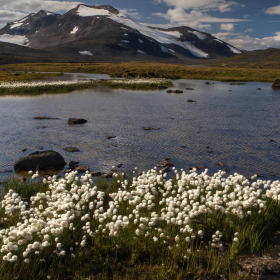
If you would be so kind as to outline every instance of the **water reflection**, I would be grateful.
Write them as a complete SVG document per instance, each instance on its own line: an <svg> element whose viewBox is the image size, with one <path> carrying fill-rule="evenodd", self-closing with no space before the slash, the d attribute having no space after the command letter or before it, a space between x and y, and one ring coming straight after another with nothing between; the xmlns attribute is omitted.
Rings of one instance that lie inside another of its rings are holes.
<svg viewBox="0 0 280 280"><path fill-rule="evenodd" d="M247 83L241 86L218 82L207 86L204 81L178 80L173 88L182 88L184 94L168 94L164 91L111 90L104 87L92 90L78 91L67 94L49 94L31 97L20 97L6 96L0 98L1 133L0 144L0 170L13 169L13 165L16 160L43 147L44 151L52 149L60 153L68 163L71 160L79 161L81 165L89 164L91 171L109 172L113 164L124 163L119 170L127 172L135 166L140 170L146 170L153 167L163 159L169 157L177 167L187 169L192 166L206 165L212 173L220 169L217 163L221 161L226 167L228 174L239 173L249 176L257 173L271 179L278 179L280 174L279 169L280 160L279 113L280 91L271 90L270 84L262 83ZM88 119L86 124L69 127L67 120L72 117ZM45 116L61 118L59 120L33 120L34 116ZM67 153L62 148L73 146L82 150L77 153ZM143 131L146 126L160 127L158 131ZM194 99L196 103L188 103L187 99ZM113 139L106 139L110 135L116 135ZM8 174L0 174L1 179ZM185 90L185 88L194 88L194 90ZM27 148L25 153L20 150Z"/></svg>

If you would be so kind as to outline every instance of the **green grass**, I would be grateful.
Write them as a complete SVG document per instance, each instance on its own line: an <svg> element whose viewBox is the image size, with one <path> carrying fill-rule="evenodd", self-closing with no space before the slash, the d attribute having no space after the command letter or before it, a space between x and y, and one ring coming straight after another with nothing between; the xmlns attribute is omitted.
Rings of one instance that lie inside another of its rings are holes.
<svg viewBox="0 0 280 280"><path fill-rule="evenodd" d="M261 69L251 68L250 62L239 66L234 65L226 67L187 67L184 65L158 63L146 62L127 62L125 63L87 63L83 64L77 63L35 63L12 65L8 66L14 71L25 70L39 72L61 72L84 73L92 73L107 74L122 77L160 77L158 78L175 76L182 79L192 79L209 80L241 82L244 81L250 81L271 82L276 78L280 78L280 69ZM6 66L0 66L3 70Z"/></svg>
<svg viewBox="0 0 280 280"><path fill-rule="evenodd" d="M76 240L80 243L83 234L83 227L85 223L77 216L73 221L77 230L65 228L59 239L67 253L62 257L52 253L55 248L54 235L50 239L51 246L44 249L38 255L30 254L30 264L24 263L20 252L18 261L12 263L1 260L5 253L1 253L0 269L1 279L47 279L48 274L54 279L181 279L185 277L189 279L197 279L204 275L211 276L211 279L220 279L219 275L223 274L230 279L250 279L250 274L240 273L237 263L240 256L258 254L269 247L269 239L272 232L280 229L280 204L267 197L267 205L264 211L260 214L258 208L252 209L252 214L242 219L235 215L215 211L210 215L206 213L197 217L190 225L196 231L203 228L203 244L198 237L192 243L180 242L180 247L176 247L174 237L180 234L178 226L159 221L156 228L162 228L164 233L170 237L165 244L163 241L153 242L152 238L147 238L142 235L135 239L135 230L138 226L131 223L126 229L120 229L116 237L107 237L97 232L95 237L87 238L87 246L83 247L75 245ZM3 185L4 192L3 196L11 189L18 193L22 198L29 198L39 193L46 193L49 189L49 185L35 182L29 179L24 183L20 183L16 178L10 177ZM95 183L99 190L109 193L117 192L122 185L115 179L108 180L99 178ZM1 208L0 213L0 229L9 228L21 221L17 211L11 216L7 216ZM217 229L223 232L222 241L224 245L224 251L210 246L207 240L211 240L211 236ZM128 215L131 211L131 206L124 202L118 209L118 215ZM155 205L154 211L159 213L161 208L159 202L161 198L160 191L154 201ZM91 218L90 222L92 229L96 229L99 223ZM235 232L239 232L238 243L231 242ZM139 212L144 216L149 215L149 209L143 208ZM161 184L156 184L155 187L158 191L163 188ZM71 183L67 183L66 189L71 190ZM40 201L37 201L33 207L38 207ZM155 229L151 229L151 236L155 234ZM32 242L38 239L34 233ZM19 246L19 251L22 252L24 246ZM177 180L173 179L173 185L177 185ZM128 186L132 185L132 181L128 179ZM75 258L70 257L72 253L76 254ZM195 189L195 186L189 185L190 189ZM85 213L89 211L86 203Z"/></svg>

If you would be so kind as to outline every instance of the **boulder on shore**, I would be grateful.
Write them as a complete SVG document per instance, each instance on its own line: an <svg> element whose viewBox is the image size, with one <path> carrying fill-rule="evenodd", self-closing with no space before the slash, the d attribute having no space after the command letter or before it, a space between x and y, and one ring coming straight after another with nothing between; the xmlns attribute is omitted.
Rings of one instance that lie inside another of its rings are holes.
<svg viewBox="0 0 280 280"><path fill-rule="evenodd" d="M48 150L50 151L39 151L32 153L25 157L20 159L14 164L14 168L16 172L25 171L31 171L29 170L36 171L34 170L45 171L51 169L63 169L66 164L65 160L64 159L59 153L52 150Z"/></svg>
<svg viewBox="0 0 280 280"><path fill-rule="evenodd" d="M68 120L68 124L83 124L87 122L88 121L84 119L70 118Z"/></svg>
<svg viewBox="0 0 280 280"><path fill-rule="evenodd" d="M272 85L272 87L280 87L280 79L275 79Z"/></svg>

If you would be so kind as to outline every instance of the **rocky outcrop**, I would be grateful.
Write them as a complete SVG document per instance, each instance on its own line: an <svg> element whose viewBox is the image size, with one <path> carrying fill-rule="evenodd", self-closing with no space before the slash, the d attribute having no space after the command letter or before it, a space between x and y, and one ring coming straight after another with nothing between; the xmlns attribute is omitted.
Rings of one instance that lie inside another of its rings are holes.
<svg viewBox="0 0 280 280"><path fill-rule="evenodd" d="M83 124L87 122L87 120L83 119L73 118L69 118L68 120L68 124L72 125L75 124Z"/></svg>
<svg viewBox="0 0 280 280"><path fill-rule="evenodd" d="M20 159L14 164L14 168L16 172L25 171L35 170L44 171L51 169L63 169L66 164L65 160L64 159L59 153L52 150L48 150L50 151L39 151L32 153L25 157Z"/></svg>
<svg viewBox="0 0 280 280"><path fill-rule="evenodd" d="M275 79L272 85L272 87L279 88L280 88L280 79Z"/></svg>

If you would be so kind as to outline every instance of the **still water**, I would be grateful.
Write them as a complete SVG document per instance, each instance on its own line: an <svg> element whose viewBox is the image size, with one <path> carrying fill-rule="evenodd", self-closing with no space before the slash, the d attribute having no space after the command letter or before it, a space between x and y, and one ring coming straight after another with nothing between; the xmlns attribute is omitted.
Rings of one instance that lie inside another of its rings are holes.
<svg viewBox="0 0 280 280"><path fill-rule="evenodd" d="M246 85L230 85L224 82L216 82L208 86L205 81L191 80L176 80L173 89L183 89L184 94L167 94L164 90L156 91L113 90L103 87L92 90L77 91L67 94L49 94L32 97L10 96L0 97L0 171L12 169L16 160L42 148L46 150L55 150L63 156L67 163L71 160L79 161L81 165L89 165L91 171L107 172L120 162L124 166L118 170L127 172L137 166L139 171L152 168L163 159L170 158L177 168L187 169L193 166L206 165L212 174L221 168L216 164L221 161L227 167L227 174L239 173L248 177L256 173L263 175L265 179L280 179L280 90L273 90L270 83L246 83ZM87 124L70 126L67 122L68 118L83 118L88 120ZM45 116L59 118L61 120L33 120L34 116ZM63 148L70 146L78 147L81 151L76 153L65 152ZM148 131L142 129L148 126L157 127L161 129ZM0 180L13 173L0 174ZM116 135L114 139L106 139L111 135ZM187 99L192 99L197 102L189 103ZM26 153L22 152L22 148L27 148ZM185 88L192 88L195 90L185 90ZM271 173L277 175L272 178Z"/></svg>

